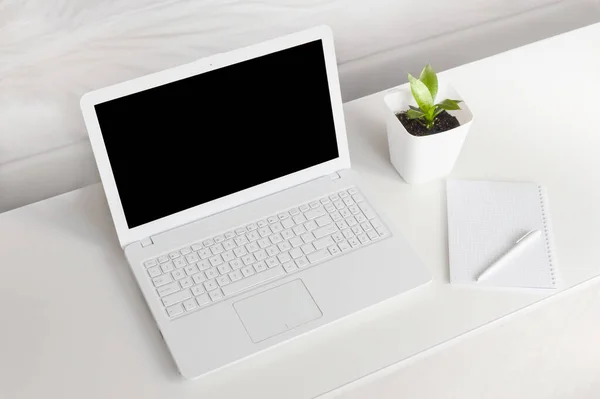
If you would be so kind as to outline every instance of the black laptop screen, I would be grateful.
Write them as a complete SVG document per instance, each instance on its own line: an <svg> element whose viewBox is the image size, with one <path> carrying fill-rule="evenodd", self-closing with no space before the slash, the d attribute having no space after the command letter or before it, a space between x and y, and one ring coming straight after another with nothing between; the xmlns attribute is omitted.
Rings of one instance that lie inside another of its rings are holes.
<svg viewBox="0 0 600 399"><path fill-rule="evenodd" d="M210 201L310 167L337 158L338 152L322 43L318 40L150 89L96 105L96 112L128 226L133 228Z"/></svg>

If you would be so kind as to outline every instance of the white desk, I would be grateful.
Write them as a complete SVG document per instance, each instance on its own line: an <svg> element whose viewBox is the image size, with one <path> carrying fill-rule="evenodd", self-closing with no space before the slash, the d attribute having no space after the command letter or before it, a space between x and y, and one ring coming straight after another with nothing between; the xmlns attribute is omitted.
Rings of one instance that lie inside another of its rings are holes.
<svg viewBox="0 0 600 399"><path fill-rule="evenodd" d="M126 264L116 239L100 185L92 186L0 215L0 315L0 397L5 398L230 398L249 397L272 398L298 398L313 397L422 352L548 297L550 291L486 290L448 285L445 198L442 181L417 187L404 184L388 162L381 93L346 104L346 115L353 163L373 191L381 194L381 201L435 277L433 283L369 309L299 339L189 383L179 377ZM600 69L600 24L467 65L444 73L467 100L477 118L452 176L456 177L509 180L534 180L548 187L560 272L567 289L600 275L600 172L597 92L600 85L596 72ZM568 296L563 293L550 302L560 303Z"/></svg>

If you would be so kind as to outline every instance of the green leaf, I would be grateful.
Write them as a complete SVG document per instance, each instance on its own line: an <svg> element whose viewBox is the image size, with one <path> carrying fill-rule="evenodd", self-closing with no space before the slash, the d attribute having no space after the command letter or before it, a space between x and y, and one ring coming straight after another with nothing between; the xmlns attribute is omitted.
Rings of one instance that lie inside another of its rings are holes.
<svg viewBox="0 0 600 399"><path fill-rule="evenodd" d="M427 64L422 71L419 80L424 83L427 88L428 88L434 102L438 91L438 81L437 76L430 64Z"/></svg>
<svg viewBox="0 0 600 399"><path fill-rule="evenodd" d="M463 101L459 100L455 100L447 99L436 105L444 109L445 110L459 110L461 109L459 105L458 104Z"/></svg>
<svg viewBox="0 0 600 399"><path fill-rule="evenodd" d="M409 108L418 112L422 112L421 113L423 112L420 108L412 106L413 105L409 105Z"/></svg>
<svg viewBox="0 0 600 399"><path fill-rule="evenodd" d="M435 106L436 110L434 113L434 118L435 118L444 111L444 108L443 108L438 105Z"/></svg>
<svg viewBox="0 0 600 399"><path fill-rule="evenodd" d="M406 113L407 117L410 119L419 119L424 117L426 115L420 111L415 110L413 109L409 109Z"/></svg>
<svg viewBox="0 0 600 399"><path fill-rule="evenodd" d="M427 112L433 105L433 98L429 90L425 84L408 73L408 77L410 84L412 93L415 100L423 112Z"/></svg>

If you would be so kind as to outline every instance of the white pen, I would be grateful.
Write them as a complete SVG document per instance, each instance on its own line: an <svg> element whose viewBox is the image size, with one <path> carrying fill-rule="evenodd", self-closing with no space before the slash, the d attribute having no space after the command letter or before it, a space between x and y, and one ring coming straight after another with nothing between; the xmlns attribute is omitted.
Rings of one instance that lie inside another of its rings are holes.
<svg viewBox="0 0 600 399"><path fill-rule="evenodd" d="M495 261L487 268L477 277L477 281L479 281L492 273L502 267L503 264L507 261L513 258L533 242L537 240L541 234L541 230L531 230L518 240L516 241L515 245L511 248L503 255Z"/></svg>

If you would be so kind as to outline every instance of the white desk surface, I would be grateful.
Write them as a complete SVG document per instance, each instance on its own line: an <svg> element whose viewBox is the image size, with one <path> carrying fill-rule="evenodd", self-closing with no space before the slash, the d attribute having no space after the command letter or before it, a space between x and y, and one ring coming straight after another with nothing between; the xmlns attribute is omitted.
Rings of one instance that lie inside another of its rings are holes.
<svg viewBox="0 0 600 399"><path fill-rule="evenodd" d="M433 283L393 299L296 340L192 382L183 380L177 373L120 250L100 185L95 185L0 215L0 316L0 398L240 398L310 398L416 355L407 370L427 361L428 355L453 350L447 341L539 301L554 293L547 291L489 290L448 285L448 273L444 185L441 181L415 187L404 184L388 161L382 92L345 105L353 166L364 174L366 185L381 196L380 200L435 277ZM600 28L599 24L479 61L444 73L469 103L476 120L452 176L463 178L536 181L548 187L559 265L565 288L580 286L537 307L559 307L575 293L598 287L598 280L587 281L600 274L600 136L597 116L600 61ZM326 395L356 397L378 391L372 386L351 391L348 387ZM389 379L403 370L394 365L381 373L391 388ZM419 392L418 386L430 391L434 381L416 381L412 397ZM471 333L455 341L466 345L480 335ZM525 323L529 312L510 318ZM498 329L498 321L481 330ZM511 345L506 346L506 357L511 357ZM473 382L465 375L465 386ZM436 346L438 350L421 353Z"/></svg>

